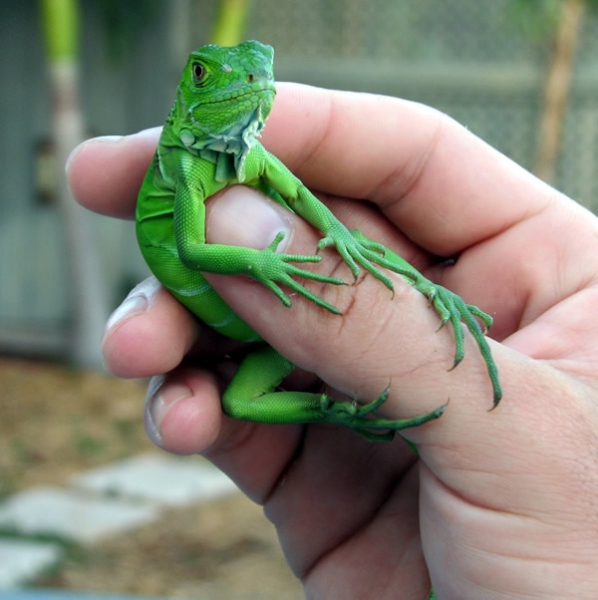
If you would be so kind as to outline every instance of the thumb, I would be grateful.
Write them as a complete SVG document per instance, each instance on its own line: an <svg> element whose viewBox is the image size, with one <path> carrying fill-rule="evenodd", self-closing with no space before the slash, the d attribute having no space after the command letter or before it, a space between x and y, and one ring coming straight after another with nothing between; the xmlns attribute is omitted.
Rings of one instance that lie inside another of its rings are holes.
<svg viewBox="0 0 598 600"><path fill-rule="evenodd" d="M277 250L283 252L289 243L289 239L293 229L292 214L289 210L276 203L267 196L250 187L241 185L234 185L226 188L221 192L210 198L206 203L207 218L206 233L207 242L211 244L221 244L239 246L258 249L263 249L270 245L278 233L284 232L284 237Z"/></svg>

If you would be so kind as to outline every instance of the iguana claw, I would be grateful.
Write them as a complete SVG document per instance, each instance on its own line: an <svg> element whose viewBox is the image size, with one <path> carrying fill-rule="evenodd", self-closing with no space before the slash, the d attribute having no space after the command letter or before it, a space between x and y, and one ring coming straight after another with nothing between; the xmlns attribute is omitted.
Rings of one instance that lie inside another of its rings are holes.
<svg viewBox="0 0 598 600"><path fill-rule="evenodd" d="M428 413L407 419L387 419L370 416L376 411L387 401L390 387L387 387L381 395L373 401L363 405L349 401L338 402L333 400L326 394L322 394L320 401L320 409L323 421L330 423L347 426L363 436L370 441L391 441L394 437L396 432L405 429L419 426L429 421L440 418L446 408L448 402Z"/></svg>

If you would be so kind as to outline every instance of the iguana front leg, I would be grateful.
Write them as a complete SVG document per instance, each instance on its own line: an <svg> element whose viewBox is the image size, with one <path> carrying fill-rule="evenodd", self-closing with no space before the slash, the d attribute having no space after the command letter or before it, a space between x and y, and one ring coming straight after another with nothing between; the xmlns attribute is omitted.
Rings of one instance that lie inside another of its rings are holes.
<svg viewBox="0 0 598 600"><path fill-rule="evenodd" d="M284 232L279 232L269 246L261 250L246 247L207 243L205 232L205 203L204 193L200 186L187 183L183 180L175 192L174 211L174 223L175 237L178 254L183 264L190 269L203 272L209 272L227 275L246 275L258 281L270 290L287 306L291 306L291 300L280 286L284 286L290 289L335 314L339 314L338 309L311 292L293 277L336 285L346 285L342 279L323 275L297 266L292 263L316 263L321 261L322 257L318 255L305 256L277 252L277 248L284 237Z"/></svg>
<svg viewBox="0 0 598 600"><path fill-rule="evenodd" d="M406 428L419 426L442 415L446 404L428 413L413 418L391 420L372 416L388 398L388 388L377 399L364 405L348 401L334 401L329 395L305 392L275 391L285 377L295 369L294 365L271 347L266 346L246 356L223 395L222 404L224 412L232 418L271 424L289 424L328 423L349 427L371 441L391 441L395 432Z"/></svg>

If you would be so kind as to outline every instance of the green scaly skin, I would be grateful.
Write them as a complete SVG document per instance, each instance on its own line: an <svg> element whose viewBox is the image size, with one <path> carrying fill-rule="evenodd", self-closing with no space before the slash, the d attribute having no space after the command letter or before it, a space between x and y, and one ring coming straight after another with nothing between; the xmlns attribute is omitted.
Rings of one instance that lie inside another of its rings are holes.
<svg viewBox="0 0 598 600"><path fill-rule="evenodd" d="M164 127L153 162L149 168L140 191L136 216L138 241L145 260L159 281L190 311L223 335L249 342L261 341L258 335L234 313L207 282L201 272L250 276L265 285L288 307L292 303L284 288L290 289L332 313L340 312L296 281L295 277L335 285L345 284L343 280L314 273L297 265L320 262L321 255L301 256L275 252L285 233L279 233L268 247L263 250L205 243L205 200L228 185L242 183L267 192L272 199L300 216L324 235L316 249L334 246L356 278L363 268L393 291L393 284L382 268L400 274L406 282L426 296L439 316L441 325L451 324L456 344L454 367L464 358L462 321L474 337L485 360L494 391L494 407L502 396L496 368L484 333L493 319L449 290L431 282L399 256L355 230L348 230L283 164L257 141L274 101L273 49L256 41L247 41L235 47L204 46L191 54L185 67L172 110ZM246 358L223 396L223 411L231 417L263 423L333 423L350 427L371 440L389 440L402 428L414 427L441 416L446 405L411 419L387 420L373 415L389 395L387 389L373 402L363 405L352 402L335 402L325 394L275 391L285 377L295 366L264 342Z"/></svg>

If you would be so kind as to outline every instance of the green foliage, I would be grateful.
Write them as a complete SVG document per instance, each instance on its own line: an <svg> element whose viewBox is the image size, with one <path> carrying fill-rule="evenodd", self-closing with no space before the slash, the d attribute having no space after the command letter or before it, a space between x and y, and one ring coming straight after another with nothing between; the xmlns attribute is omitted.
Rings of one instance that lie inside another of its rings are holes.
<svg viewBox="0 0 598 600"><path fill-rule="evenodd" d="M17 489L17 482L15 476L9 476L3 473L0 473L0 501L14 493Z"/></svg>
<svg viewBox="0 0 598 600"><path fill-rule="evenodd" d="M34 534L23 533L14 527L10 526L0 526L0 538L9 539L39 543L47 543L56 545L61 547L63 554L60 560L54 564L46 568L44 572L37 576L36 580L31 582L28 587L34 587L45 586L50 583L54 583L67 563L79 565L89 564L92 559L91 551L74 541L66 537L53 534L38 533Z"/></svg>
<svg viewBox="0 0 598 600"><path fill-rule="evenodd" d="M563 4L569 0L512 0L509 5L508 16L512 22L520 26L528 38L537 41L552 35L561 16ZM585 3L590 10L598 11L598 0L580 0Z"/></svg>
<svg viewBox="0 0 598 600"><path fill-rule="evenodd" d="M92 458L102 454L107 450L108 442L87 434L81 433L75 437L74 443L78 453L83 457Z"/></svg>
<svg viewBox="0 0 598 600"><path fill-rule="evenodd" d="M139 426L137 419L120 419L113 422L116 433L121 440L125 449L123 453L125 456L135 451L135 448L138 441L137 438Z"/></svg>
<svg viewBox="0 0 598 600"><path fill-rule="evenodd" d="M528 38L537 41L551 35L554 31L560 15L562 0L512 0L508 9L508 16L512 22L520 27Z"/></svg>
<svg viewBox="0 0 598 600"><path fill-rule="evenodd" d="M139 33L143 30L147 23L163 4L158 0L97 0L108 42L107 46L110 58L115 61L122 59L133 46Z"/></svg>
<svg viewBox="0 0 598 600"><path fill-rule="evenodd" d="M80 547L78 543L69 538L55 534L45 533L27 534L20 531L13 526L4 526L0 526L0 537L11 539L25 540L34 542L55 544L62 547L66 554L76 553Z"/></svg>

